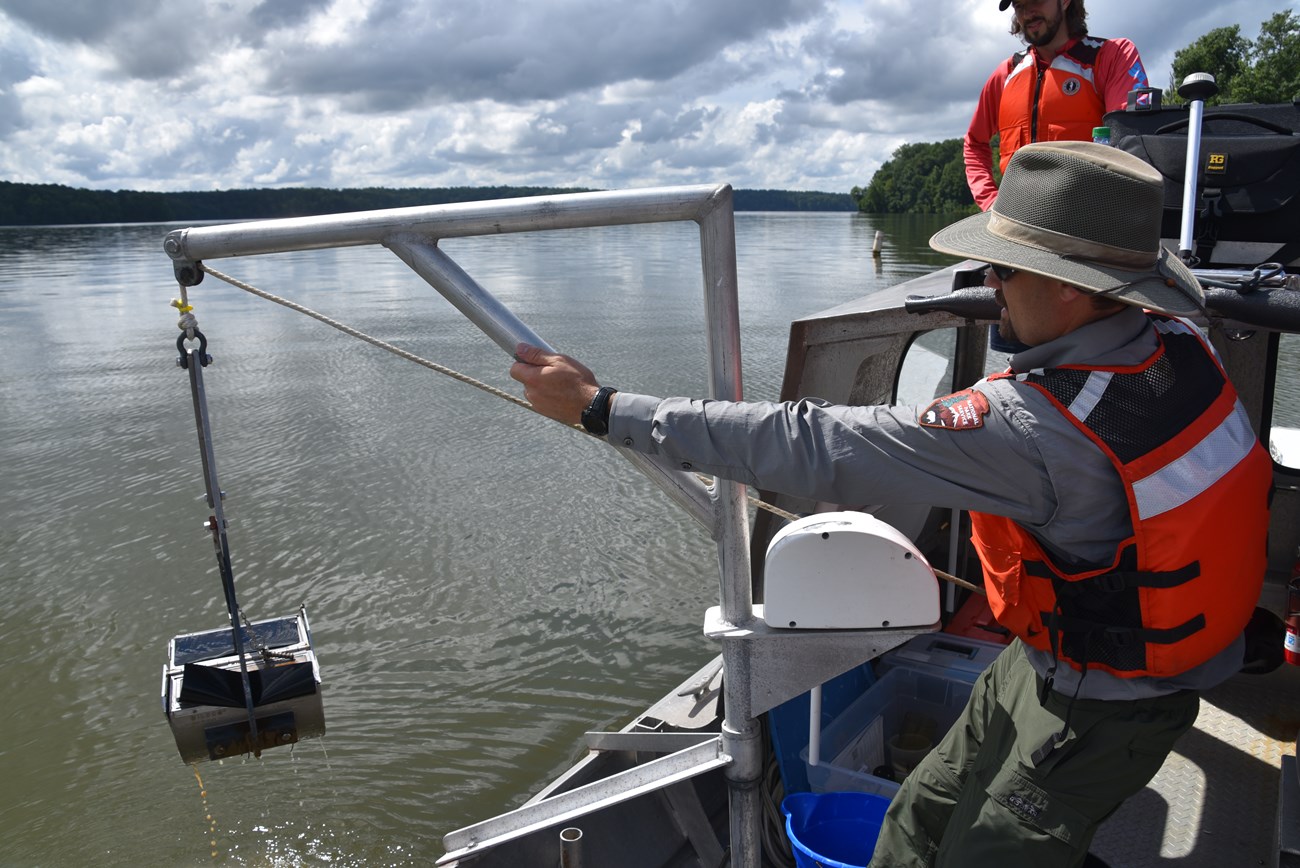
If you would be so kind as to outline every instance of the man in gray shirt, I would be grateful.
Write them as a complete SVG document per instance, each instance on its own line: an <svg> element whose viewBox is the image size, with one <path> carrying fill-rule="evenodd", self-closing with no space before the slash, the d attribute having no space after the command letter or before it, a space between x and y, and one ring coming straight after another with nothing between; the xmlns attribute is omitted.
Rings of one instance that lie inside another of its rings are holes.
<svg viewBox="0 0 1300 868"><path fill-rule="evenodd" d="M815 399L783 404L660 399L601 386L589 370L569 357L521 345L512 373L537 411L639 451L667 455L683 467L818 501L845 503L921 503L969 509L994 614L1018 638L982 676L961 719L905 781L889 810L872 866L1080 865L1097 826L1156 773L1175 740L1195 722L1199 692L1233 675L1243 663L1242 629L1254 608L1262 580L1270 463L1212 352L1195 327L1176 316L1200 312L1204 298L1192 273L1158 244L1163 182L1154 170L1129 154L1091 143L1065 142L1028 145L1015 153L994 208L944 229L930 241L935 249L992 263L988 280L1003 306L1000 331L1028 348L1011 357L1011 371L921 407L837 407Z"/></svg>

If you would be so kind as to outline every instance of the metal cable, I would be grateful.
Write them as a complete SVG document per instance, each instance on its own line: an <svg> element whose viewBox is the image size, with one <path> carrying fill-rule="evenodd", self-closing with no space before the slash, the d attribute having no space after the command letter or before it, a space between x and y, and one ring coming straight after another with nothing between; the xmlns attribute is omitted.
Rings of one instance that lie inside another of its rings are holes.
<svg viewBox="0 0 1300 868"><path fill-rule="evenodd" d="M219 279L259 297L304 314L344 333L405 359L474 387L536 413L531 404L511 394L374 337L302 305L260 289L200 262L199 268ZM768 511L789 521L796 521L800 516L751 496L749 500L757 507ZM985 593L983 589L939 570L934 570L937 577L981 594ZM580 425L565 425L571 429L592 436ZM699 475L706 483L711 482L710 477ZM182 298L181 302L188 309L187 299ZM188 310L182 310L183 314L188 316Z"/></svg>
<svg viewBox="0 0 1300 868"><path fill-rule="evenodd" d="M413 362L484 391L522 407L537 412L529 403L515 396L459 372L423 358L401 348L371 336L302 305L260 289L214 269L203 262L198 266L206 272L245 291L311 317L340 331ZM567 426L586 432L579 426Z"/></svg>

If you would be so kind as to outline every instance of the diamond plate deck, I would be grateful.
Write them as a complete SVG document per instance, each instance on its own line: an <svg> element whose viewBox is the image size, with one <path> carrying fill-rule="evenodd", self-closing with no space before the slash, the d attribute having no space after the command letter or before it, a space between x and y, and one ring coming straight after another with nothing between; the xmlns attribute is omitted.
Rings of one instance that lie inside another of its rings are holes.
<svg viewBox="0 0 1300 868"><path fill-rule="evenodd" d="M1275 866L1278 858L1277 822L1281 756L1294 755L1296 735L1300 727L1300 667L1284 665L1268 675L1241 675L1203 695L1197 723L1178 743L1156 778L1142 791L1127 801L1099 830L1090 851L1114 868L1254 866Z"/></svg>

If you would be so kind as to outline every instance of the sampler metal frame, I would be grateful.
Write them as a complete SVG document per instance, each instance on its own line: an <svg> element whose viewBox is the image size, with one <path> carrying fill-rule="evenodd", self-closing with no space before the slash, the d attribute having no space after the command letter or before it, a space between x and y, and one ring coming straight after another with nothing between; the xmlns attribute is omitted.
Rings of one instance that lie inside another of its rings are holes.
<svg viewBox="0 0 1300 868"><path fill-rule="evenodd" d="M717 543L721 604L706 613L704 633L722 644L726 717L720 734L684 746L680 734L639 734L639 747L667 752L664 757L582 787L533 802L495 818L446 834L440 865L720 767L729 787L731 865L754 868L761 864L761 803L762 749L757 715L914 636L918 630L793 631L769 629L752 599L746 487L720 478L710 485L669 462L614 446L700 523ZM202 260L350 246L381 245L392 251L511 356L520 341L550 349L550 345L501 304L437 246L441 238L691 220L699 225L710 398L735 401L743 399L733 194L729 184L570 194L394 209L177 229L163 240L178 282L188 287L203 280Z"/></svg>

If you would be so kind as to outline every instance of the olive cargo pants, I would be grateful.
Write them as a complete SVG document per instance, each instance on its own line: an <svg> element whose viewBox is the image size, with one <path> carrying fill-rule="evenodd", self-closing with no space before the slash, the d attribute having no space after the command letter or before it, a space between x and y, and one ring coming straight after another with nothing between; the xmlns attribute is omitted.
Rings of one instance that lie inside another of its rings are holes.
<svg viewBox="0 0 1300 868"><path fill-rule="evenodd" d="M943 740L908 776L888 810L870 868L930 866L937 868L1071 868L1082 863L1096 828L1129 796L1141 790L1156 773L1178 738L1193 725L1199 709L1199 696L1192 690L1144 700L1075 700L1069 714L1069 731L1065 739L1035 762L1034 754L1063 727L1070 698L1052 691L1044 707L1039 700L1040 682L1017 639L977 680L967 707Z"/></svg>

